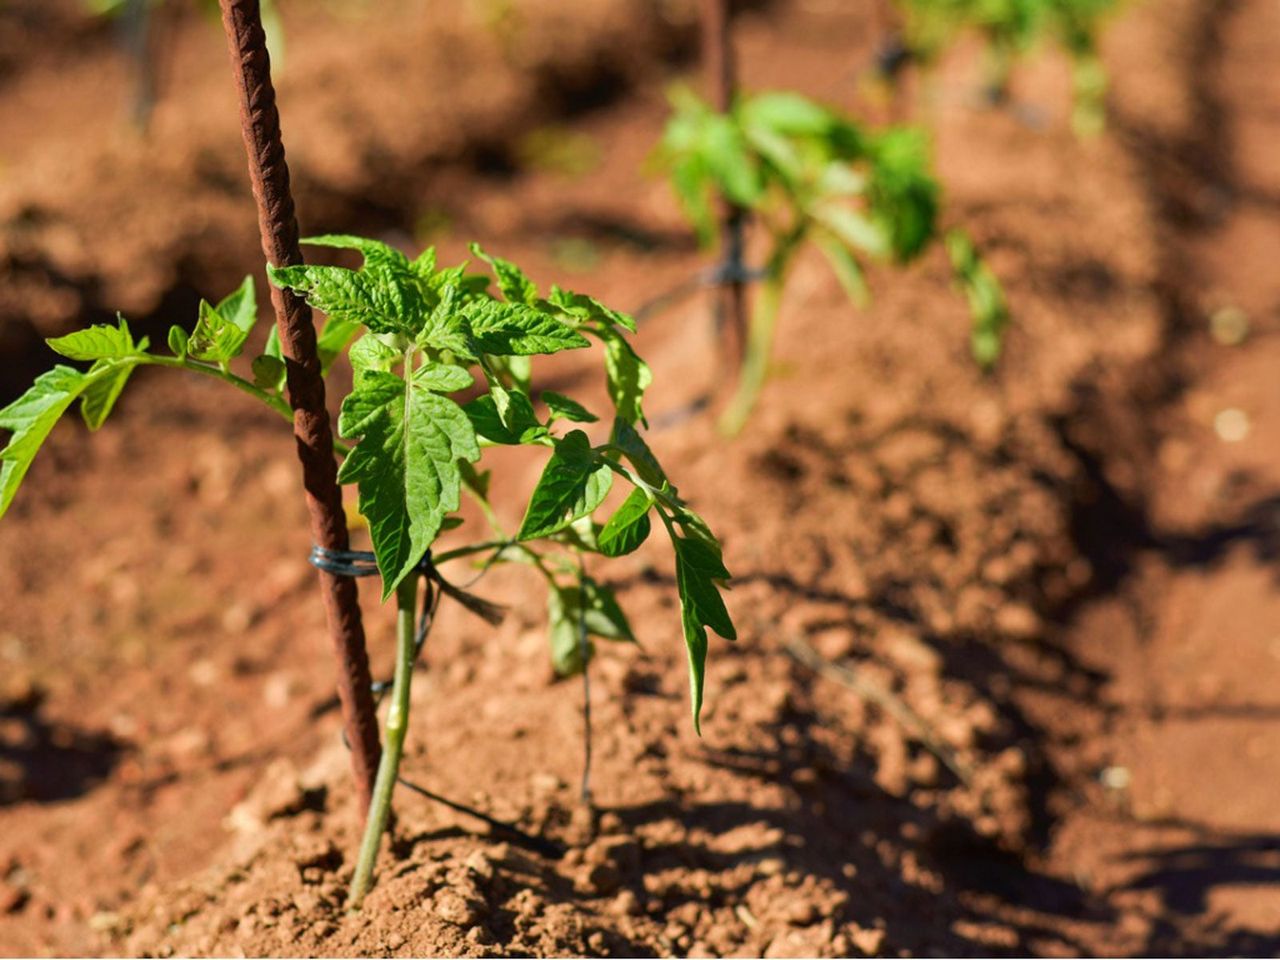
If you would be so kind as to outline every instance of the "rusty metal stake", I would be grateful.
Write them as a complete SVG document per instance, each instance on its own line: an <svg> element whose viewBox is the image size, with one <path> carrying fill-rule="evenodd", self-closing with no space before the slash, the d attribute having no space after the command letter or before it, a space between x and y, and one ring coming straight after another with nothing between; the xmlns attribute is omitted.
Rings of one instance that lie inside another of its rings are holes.
<svg viewBox="0 0 1280 960"><path fill-rule="evenodd" d="M270 62L261 21L259 0L220 0L223 24L228 41L237 92L252 189L257 205L263 250L269 263L278 267L302 263L297 224L270 71ZM329 551L344 551L350 545L332 445L333 440L310 306L296 294L272 287L271 296L286 363L288 389L313 541ZM319 579L329 628L339 666L338 689L362 817L367 814L380 754L379 736L356 582L320 570Z"/></svg>
<svg viewBox="0 0 1280 960"><path fill-rule="evenodd" d="M747 317L746 286L744 280L744 232L746 211L721 197L721 240L722 264L731 273L717 289L716 317L723 344L725 365L730 377L736 379L745 354L748 324ZM732 109L736 93L736 66L730 32L729 0L703 0L702 33L703 58L712 105L725 114Z"/></svg>

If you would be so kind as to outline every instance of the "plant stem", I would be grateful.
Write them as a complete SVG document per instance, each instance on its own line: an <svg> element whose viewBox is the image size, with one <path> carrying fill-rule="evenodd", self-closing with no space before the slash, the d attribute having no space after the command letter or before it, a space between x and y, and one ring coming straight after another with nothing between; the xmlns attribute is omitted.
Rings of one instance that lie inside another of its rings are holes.
<svg viewBox="0 0 1280 960"><path fill-rule="evenodd" d="M141 361L146 364L190 371L214 377L261 401L292 424L293 414L286 400L227 370L194 361L188 358L148 355Z"/></svg>
<svg viewBox="0 0 1280 960"><path fill-rule="evenodd" d="M263 251L269 264L277 267L302 264L298 225L291 191L259 0L220 0L223 26L227 38L253 195L256 201ZM350 542L333 452L333 432L325 402L325 389L310 308L300 296L273 287L271 295L286 366L286 379L313 543L330 551L346 551ZM337 685L360 806L368 807L379 755L378 729L356 581L319 570L318 575L334 652L340 668Z"/></svg>
<svg viewBox="0 0 1280 960"><path fill-rule="evenodd" d="M774 333L779 312L783 289L783 272L772 269L762 288L760 298L752 315L747 348L738 389L720 419L718 426L724 435L733 436L740 432L755 405L767 375Z"/></svg>
<svg viewBox="0 0 1280 960"><path fill-rule="evenodd" d="M392 798L397 779L407 731L410 708L410 690L415 657L415 611L419 576L415 573L406 578L397 588L397 652L391 700L385 725L385 741L366 821L364 834L347 902L348 910L358 910L370 887L382 838L389 818Z"/></svg>

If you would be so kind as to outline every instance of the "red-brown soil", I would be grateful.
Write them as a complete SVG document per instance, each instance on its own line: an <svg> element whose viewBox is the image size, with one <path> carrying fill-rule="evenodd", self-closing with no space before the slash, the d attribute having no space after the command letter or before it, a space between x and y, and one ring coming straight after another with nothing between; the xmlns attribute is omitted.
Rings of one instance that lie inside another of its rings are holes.
<svg viewBox="0 0 1280 960"><path fill-rule="evenodd" d="M563 845L560 858L401 790L396 835L363 913L342 912L356 827L287 427L201 382L143 376L101 434L59 429L0 531L0 954L430 954L819 955L1167 953L1273 955L1280 947L1280 816L1275 805L1280 541L1280 281L1273 252L1280 248L1280 18L1266 0L1170 0L1133 7L1108 36L1114 111L1107 135L1080 143L1067 130L1065 71L1052 57L1019 74L1017 112L974 109L975 60L963 50L920 88L921 116L934 128L951 213L983 242L1018 317L997 376L982 378L966 356L966 315L939 254L906 272L874 274L875 305L856 312L818 260L799 264L781 326L776 374L744 436L727 444L686 408L715 378L706 302L686 302L644 324L637 345L655 369L653 445L725 542L740 642L712 646L702 740L690 728L669 558L649 547L611 569L643 648L604 651L593 670L595 819L581 809L581 685L552 682L538 588L517 570L496 570L475 588L512 606L497 630L446 607L416 680L407 775L431 789ZM638 172L663 120L662 82L690 69L685 5L542 3L460 7L434 26L417 3L386 24L301 17L289 4L282 109L304 231L355 230L461 257L466 237L626 308L688 277L699 265L665 187ZM16 4L0 13L0 213L2 388L11 394L46 359L31 342L121 307L148 330L189 319L196 296L218 296L259 263L218 31L179 18L150 135L122 126L125 65L103 28L86 27L71 4ZM791 86L869 114L889 112L862 84L876 21L842 3L793 0L744 13L737 21L744 73L753 87ZM926 734L792 656L807 646L923 719ZM390 619L364 591L374 665L390 663ZM537 467L512 460L503 519L516 520ZM1210 337L1208 316L1238 309L1252 330L1234 347ZM600 389L588 364L568 359L550 374L589 396ZM960 777L925 747L926 736L956 753ZM547 129L573 134L567 152L544 148ZM33 52L20 30L64 38ZM478 8L509 17L486 28Z"/></svg>

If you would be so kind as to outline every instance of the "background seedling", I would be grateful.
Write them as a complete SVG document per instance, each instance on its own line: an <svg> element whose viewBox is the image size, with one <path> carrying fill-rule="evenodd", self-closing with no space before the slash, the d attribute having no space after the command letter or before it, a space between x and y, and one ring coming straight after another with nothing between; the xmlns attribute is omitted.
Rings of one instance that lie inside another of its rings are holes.
<svg viewBox="0 0 1280 960"><path fill-rule="evenodd" d="M671 94L674 111L656 153L701 241L710 246L717 239L714 206L719 196L750 213L767 238L761 293L754 307L738 389L721 416L721 428L732 435L742 428L766 378L774 331L790 270L799 254L810 245L822 252L855 305L868 301L863 262L871 258L905 265L938 241L939 186L931 174L928 142L923 132L907 126L872 132L833 110L792 92L767 93L740 98L727 113L715 110L691 92L680 87ZM969 295L975 323L974 356L986 368L996 361L1007 316L998 284L966 237L957 233L951 244L955 275Z"/></svg>
<svg viewBox="0 0 1280 960"><path fill-rule="evenodd" d="M1105 19L1119 7L1119 0L895 0L903 19L903 41L907 58L925 64L935 61L942 52L966 34L977 34L984 42L987 67L987 91L994 103L1006 101L1014 63L1050 43L1063 50L1071 60L1073 93L1072 125L1079 135L1099 134L1105 125L1106 72L1098 53L1098 38Z"/></svg>

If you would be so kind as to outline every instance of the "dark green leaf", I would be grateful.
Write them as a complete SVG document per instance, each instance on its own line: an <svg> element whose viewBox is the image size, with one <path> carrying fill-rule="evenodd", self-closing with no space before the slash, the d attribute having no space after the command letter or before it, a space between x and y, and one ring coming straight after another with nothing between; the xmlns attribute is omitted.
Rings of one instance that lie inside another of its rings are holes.
<svg viewBox="0 0 1280 960"><path fill-rule="evenodd" d="M463 408L479 436L493 443L512 445L527 443L547 434L546 428L539 422L528 398L520 391L506 391L500 388L490 388L507 398L506 410L500 410L494 393L483 395L465 404Z"/></svg>
<svg viewBox="0 0 1280 960"><path fill-rule="evenodd" d="M543 391L540 398L547 406L551 415L551 420L562 419L580 423L595 422L599 419L579 403L561 394L551 391Z"/></svg>
<svg viewBox="0 0 1280 960"><path fill-rule="evenodd" d="M617 419L614 424L611 437L611 443L622 451L635 469L640 478L653 487L661 489L667 482L667 478L661 466L642 436L631 423L623 419Z"/></svg>
<svg viewBox="0 0 1280 960"><path fill-rule="evenodd" d="M263 389L278 391L284 387L286 380L286 365L282 359L268 354L263 354L253 359L251 367L255 384Z"/></svg>
<svg viewBox="0 0 1280 960"><path fill-rule="evenodd" d="M633 552L648 538L651 528L649 514L653 501L647 491L637 488L632 491L606 523L597 536L598 549L606 556L617 557Z"/></svg>
<svg viewBox="0 0 1280 960"><path fill-rule="evenodd" d="M612 472L608 466L602 464L593 450L585 433L576 429L556 443L554 451L535 489L517 537L521 540L528 540L552 534L574 520L590 513L603 501L612 484Z"/></svg>

